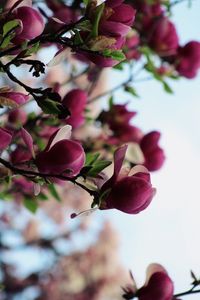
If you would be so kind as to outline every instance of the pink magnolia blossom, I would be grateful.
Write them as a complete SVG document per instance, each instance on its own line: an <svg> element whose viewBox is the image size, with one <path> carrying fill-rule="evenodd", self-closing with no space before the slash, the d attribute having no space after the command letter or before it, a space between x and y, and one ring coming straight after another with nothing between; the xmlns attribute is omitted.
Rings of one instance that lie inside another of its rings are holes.
<svg viewBox="0 0 200 300"><path fill-rule="evenodd" d="M98 49L96 45L101 44L101 45L105 44L105 49L117 50L121 50L125 42L125 38L127 34L130 30L135 18L135 14L136 12L132 6L122 3L125 1L115 1L115 3L112 1L105 1L105 6L99 23L98 32L99 35L97 39L91 40L92 44L92 51L98 51L98 50L102 51L104 49ZM91 61L100 67L111 67L119 63L119 61L114 59L110 57L107 57L102 54L94 53L87 51L82 50L77 53L82 56ZM91 13L90 18L92 19L93 15ZM96 10L93 8L92 12ZM85 37L87 39L87 32Z"/></svg>
<svg viewBox="0 0 200 300"><path fill-rule="evenodd" d="M74 128L78 127L83 124L85 119L84 115L84 111L86 106L87 98L87 93L80 89L74 89L66 94L62 102L64 106L68 109L71 114L71 116L66 119L67 124L69 124Z"/></svg>
<svg viewBox="0 0 200 300"><path fill-rule="evenodd" d="M156 131L152 131L144 136L141 141L140 144L141 149L144 155L145 159L144 165L151 171L155 171L161 168L165 160L165 155L163 149L159 147L158 143L160 139L160 133Z"/></svg>
<svg viewBox="0 0 200 300"><path fill-rule="evenodd" d="M19 31L18 30L16 36L15 40L15 43L19 43L25 40L30 40L38 36L43 32L45 24L41 14L35 9L29 6L22 6L15 9L13 14L15 19L19 19L21 23L21 27Z"/></svg>
<svg viewBox="0 0 200 300"><path fill-rule="evenodd" d="M200 67L200 42L194 41L189 41L185 46L181 47L178 48L178 51L176 59L175 64L176 69L180 75L190 79L194 78L197 74L197 72Z"/></svg>
<svg viewBox="0 0 200 300"><path fill-rule="evenodd" d="M28 161L32 159L32 155L28 149L23 147L22 145L18 145L16 149L12 152L11 151L10 157L10 161L11 159L12 164L16 165L17 164L21 164Z"/></svg>
<svg viewBox="0 0 200 300"><path fill-rule="evenodd" d="M45 149L37 155L35 161L38 168L40 172L48 174L64 175L68 177L73 177L77 175L83 167L85 160L85 155L84 150L80 143L70 140L71 131L71 126L66 125L51 136L47 145Z"/></svg>
<svg viewBox="0 0 200 300"><path fill-rule="evenodd" d="M26 123L27 119L27 115L25 111L21 109L17 109L10 111L8 115L8 119L9 123L14 124L12 125L16 124L16 125L20 124L24 125Z"/></svg>
<svg viewBox="0 0 200 300"><path fill-rule="evenodd" d="M104 111L100 114L99 118L102 123L106 123L112 131L113 135L109 137L109 143L115 144L131 142L140 142L141 139L143 135L142 131L137 127L131 124L130 125L130 120L138 113L131 111L130 111L126 108L126 104L120 104L116 105L112 105L112 106L109 111Z"/></svg>
<svg viewBox="0 0 200 300"><path fill-rule="evenodd" d="M115 37L123 37L127 35L127 34L130 30L130 26L132 26L135 18L135 15L136 11L131 6L126 4L122 4L110 7L109 3L105 2L106 6L100 23L100 32L101 34Z"/></svg>
<svg viewBox="0 0 200 300"><path fill-rule="evenodd" d="M1 151L7 148L11 142L12 138L12 133L8 130L4 128L0 127L0 151Z"/></svg>
<svg viewBox="0 0 200 300"><path fill-rule="evenodd" d="M120 125L123 126L123 124L128 124L131 119L138 113L131 111L130 111L126 108L126 104L114 104L116 105L112 105L109 111L103 111L100 116L100 118L103 123L107 123L112 130L113 130Z"/></svg>
<svg viewBox="0 0 200 300"><path fill-rule="evenodd" d="M137 295L138 299L141 300L171 300L173 297L174 287L173 283L171 279L168 275L166 271L161 265L157 264L153 264L148 267L147 271L147 275L146 282L143 287L138 290Z"/></svg>
<svg viewBox="0 0 200 300"><path fill-rule="evenodd" d="M131 32L131 33L127 35L126 40L124 47L124 50L126 57L128 60L133 59L137 60L141 57L141 53L137 49L140 43L140 39L138 34L134 32Z"/></svg>
<svg viewBox="0 0 200 300"><path fill-rule="evenodd" d="M1 97L3 101L5 98L5 101L8 100L7 102L9 102L10 99L12 103L13 102L11 106L13 107L16 106L21 105L27 102L29 96L24 94L20 92L14 92L8 88L6 87L0 89L0 99Z"/></svg>
<svg viewBox="0 0 200 300"><path fill-rule="evenodd" d="M28 195L32 197L33 195L34 187L34 183L30 181L23 177L15 177L13 180L13 184L15 188L14 191L15 194L16 192L16 200L24 199L23 198L23 196L21 192L22 190L24 195Z"/></svg>
<svg viewBox="0 0 200 300"><path fill-rule="evenodd" d="M135 22L136 27L142 35L148 35L149 32L151 27L157 19L163 16L164 11L161 4L161 1L156 1L150 2L147 0L137 0L135 1L134 2L134 8L135 8L137 12L136 17L136 24Z"/></svg>
<svg viewBox="0 0 200 300"><path fill-rule="evenodd" d="M148 38L148 42L149 44L154 50L156 52L161 56L167 56L175 54L177 50L179 41L175 26L174 25L167 17L163 17L157 19L149 30L150 33Z"/></svg>
<svg viewBox="0 0 200 300"><path fill-rule="evenodd" d="M65 5L61 4L56 4L54 1L55 5L55 7L51 0L50 2L52 3L46 3L50 6L48 7L54 8L54 13L47 26L48 30L52 30L55 31L60 29L64 24L69 25L67 24L73 23L77 21L77 12L69 7Z"/></svg>
<svg viewBox="0 0 200 300"><path fill-rule="evenodd" d="M136 214L140 212L146 208L150 203L155 193L155 189L151 186L150 175L148 171L145 167L139 165L133 168L129 171L122 169L122 164L124 159L127 146L122 146L115 151L114 158L114 172L112 177L102 185L101 192L105 194L100 205L100 209L110 209L114 208L126 213L131 214Z"/></svg>

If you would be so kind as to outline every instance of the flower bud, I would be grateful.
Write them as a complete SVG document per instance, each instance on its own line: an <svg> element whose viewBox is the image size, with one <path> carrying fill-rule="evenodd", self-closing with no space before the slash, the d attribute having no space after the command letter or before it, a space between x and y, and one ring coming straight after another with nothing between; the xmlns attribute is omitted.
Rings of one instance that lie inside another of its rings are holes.
<svg viewBox="0 0 200 300"><path fill-rule="evenodd" d="M151 265L150 265L147 271L147 276L150 278L148 278L146 283L142 288L138 290L137 295L139 300L170 300L173 298L174 286L172 281L163 267L157 264L153 264ZM151 273L148 275L149 271Z"/></svg>
<svg viewBox="0 0 200 300"><path fill-rule="evenodd" d="M10 157L11 163L15 165L16 164L21 164L28 161L32 159L32 156L29 150L24 147L20 145L18 145L16 149L12 152L11 152Z"/></svg>
<svg viewBox="0 0 200 300"><path fill-rule="evenodd" d="M161 17L163 18L158 18L153 24L151 29L149 30L150 34L148 41L149 44L154 50L156 52L161 56L169 56L175 54L177 50L178 46L178 37L175 26L174 25L167 17Z"/></svg>
<svg viewBox="0 0 200 300"><path fill-rule="evenodd" d="M13 107L24 104L25 103L26 103L29 97L29 96L19 92L13 92L8 89L5 89L5 91L1 91L2 89L0 91L0 98L4 98L8 100L7 102L9 102L10 99L12 103L13 101L13 105L10 106Z"/></svg>
<svg viewBox="0 0 200 300"><path fill-rule="evenodd" d="M101 189L101 192L105 194L100 205L100 209L110 209L114 208L126 213L131 214L136 214L140 212L146 208L150 203L152 199L155 194L155 189L151 186L150 175L145 167L141 166L137 166L128 172L125 170L121 169L127 147L128 146L122 146L116 150L114 157L114 172L112 177L106 182L104 184Z"/></svg>
<svg viewBox="0 0 200 300"><path fill-rule="evenodd" d="M17 109L10 111L8 115L8 119L9 123L17 125L22 125L20 124L24 125L26 123L27 119L27 115L25 111L21 109Z"/></svg>
<svg viewBox="0 0 200 300"><path fill-rule="evenodd" d="M161 168L165 160L165 155L163 149L159 147L158 143L160 138L160 133L156 131L152 131L144 136L141 141L140 144L141 149L144 155L145 159L144 165L146 166L148 170L153 171L155 171Z"/></svg>
<svg viewBox="0 0 200 300"><path fill-rule="evenodd" d="M112 188L111 192L106 200L105 208L109 209L114 208L126 213L131 214L136 214L140 212L146 208L150 203L155 193L155 192L151 185L150 178L146 179L142 176L144 173L138 173L138 175L130 176L125 177L118 181L116 183Z"/></svg>
<svg viewBox="0 0 200 300"><path fill-rule="evenodd" d="M85 119L84 116L84 112L87 100L87 95L83 90L77 89L75 89L66 94L62 102L64 106L68 109L71 115L71 116L66 119L67 124L69 124L74 128L78 127L83 124Z"/></svg>
<svg viewBox="0 0 200 300"><path fill-rule="evenodd" d="M62 128L52 135L49 140L47 147L41 152L36 156L36 164L40 172L48 174L63 175L67 177L73 177L77 175L83 167L85 160L85 155L84 150L80 143L64 138L64 139L59 137L60 133L63 137L63 130L70 128L71 126L67 125Z"/></svg>
<svg viewBox="0 0 200 300"><path fill-rule="evenodd" d="M0 128L0 151L6 149L11 142L12 138L12 136L11 132L1 127Z"/></svg>
<svg viewBox="0 0 200 300"><path fill-rule="evenodd" d="M197 74L197 72L200 67L200 42L194 41L192 41L188 43L183 47L179 47L175 64L176 69L180 75L190 79L194 78Z"/></svg>
<svg viewBox="0 0 200 300"><path fill-rule="evenodd" d="M38 36L43 32L45 24L43 19L41 15L38 11L31 7L27 6L23 6L16 9L15 8L14 15L15 19L19 19L21 22L21 29L19 33L18 32L15 39L15 43L19 43L25 40L30 40Z"/></svg>

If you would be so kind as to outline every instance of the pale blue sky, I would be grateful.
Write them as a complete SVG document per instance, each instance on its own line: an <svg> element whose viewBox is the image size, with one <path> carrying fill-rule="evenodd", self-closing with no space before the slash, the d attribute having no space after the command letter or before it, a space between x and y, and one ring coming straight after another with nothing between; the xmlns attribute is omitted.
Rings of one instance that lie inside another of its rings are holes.
<svg viewBox="0 0 200 300"><path fill-rule="evenodd" d="M141 96L141 100L133 99L129 107L139 112L135 122L141 126L146 132L155 129L162 131L162 144L166 152L167 160L163 169L152 176L152 180L157 189L157 194L150 207L142 213L136 216L125 215L116 211L108 212L108 217L113 219L121 234L121 254L126 267L132 270L138 280L139 284L143 282L147 265L153 262L158 262L165 266L174 281L177 292L187 290L191 281L189 272L192 268L200 277L200 238L199 234L200 222L200 192L199 188L200 148L200 74L196 79L192 80L181 79L180 81L170 83L174 91L174 96L164 93L159 83L149 81L135 85ZM191 39L200 40L200 1L196 0L190 10L185 2L174 9L174 18L182 45ZM200 295L190 296L184 299L200 299Z"/></svg>

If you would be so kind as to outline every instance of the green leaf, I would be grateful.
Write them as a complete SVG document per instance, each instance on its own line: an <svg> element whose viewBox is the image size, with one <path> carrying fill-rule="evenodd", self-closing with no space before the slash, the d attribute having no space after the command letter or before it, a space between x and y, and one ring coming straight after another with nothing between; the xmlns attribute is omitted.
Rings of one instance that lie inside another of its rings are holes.
<svg viewBox="0 0 200 300"><path fill-rule="evenodd" d="M36 212L38 208L38 204L36 200L36 199L25 198L24 201L24 205L30 212L35 213L36 213Z"/></svg>
<svg viewBox="0 0 200 300"><path fill-rule="evenodd" d="M125 88L124 88L126 92L127 92L134 96L135 97L139 98L139 96L134 88L130 86L125 86Z"/></svg>
<svg viewBox="0 0 200 300"><path fill-rule="evenodd" d="M37 200L38 199L42 201L47 201L49 199L48 196L43 193L39 192L41 193L37 196Z"/></svg>
<svg viewBox="0 0 200 300"><path fill-rule="evenodd" d="M86 8L89 2L89 0L83 0L83 2L85 6Z"/></svg>
<svg viewBox="0 0 200 300"><path fill-rule="evenodd" d="M50 184L48 185L49 191L50 193L57 202L61 202L61 199L56 189L54 184Z"/></svg>
<svg viewBox="0 0 200 300"><path fill-rule="evenodd" d="M10 34L4 38L2 42L1 43L1 47L2 49L7 48L11 41L14 36L12 33Z"/></svg>
<svg viewBox="0 0 200 300"><path fill-rule="evenodd" d="M116 50L108 49L104 49L106 50L102 51L103 56L111 58L115 60L121 61L126 59L126 57L124 53L123 54L122 50Z"/></svg>
<svg viewBox="0 0 200 300"><path fill-rule="evenodd" d="M20 21L18 20L12 20L10 21L5 24L4 23L3 30L3 37L5 37L9 32L13 32L11 31L15 29L20 25Z"/></svg>
<svg viewBox="0 0 200 300"><path fill-rule="evenodd" d="M84 43L84 42L78 30L74 30L75 34L74 39L74 45L76 45L76 46Z"/></svg>
<svg viewBox="0 0 200 300"><path fill-rule="evenodd" d="M102 160L100 161L95 162L94 166L91 169L87 174L87 176L96 177L101 171L113 163L110 161Z"/></svg>
<svg viewBox="0 0 200 300"><path fill-rule="evenodd" d="M91 166L96 162L100 155L100 153L94 153L96 154L91 153L87 153L86 155L86 159L85 166Z"/></svg>
<svg viewBox="0 0 200 300"><path fill-rule="evenodd" d="M49 114L60 114L61 112L61 104L57 102L47 98L47 99L39 101L38 100L38 104L44 113Z"/></svg>
<svg viewBox="0 0 200 300"><path fill-rule="evenodd" d="M34 44L31 48L27 49L26 53L24 54L27 56L29 56L33 54L33 53L37 53L38 49L39 51L40 46L40 42L38 42ZM25 47L25 44L22 46Z"/></svg>
<svg viewBox="0 0 200 300"><path fill-rule="evenodd" d="M164 81L162 82L163 84L164 90L168 93L173 94L173 90L171 88L168 84L168 83Z"/></svg>
<svg viewBox="0 0 200 300"><path fill-rule="evenodd" d="M114 103L114 99L113 96L111 96L108 101L109 106L109 110L110 108L111 110Z"/></svg>
<svg viewBox="0 0 200 300"><path fill-rule="evenodd" d="M90 38L94 38L98 36L98 30L99 24L103 11L104 11L105 3L102 3L102 4L96 7L95 12L94 23L92 25L92 30L90 36Z"/></svg>
<svg viewBox="0 0 200 300"><path fill-rule="evenodd" d="M121 71L124 69L124 62L122 62L118 64L113 67L113 69L115 69Z"/></svg>
<svg viewBox="0 0 200 300"><path fill-rule="evenodd" d="M6 192L8 191L3 191L1 192L0 193L0 200L6 201L9 200L13 200L13 198L11 194L9 193Z"/></svg>
<svg viewBox="0 0 200 300"><path fill-rule="evenodd" d="M88 20L83 20L83 21L79 23L74 27L80 30L87 31L91 31L92 27L92 25L90 21Z"/></svg>

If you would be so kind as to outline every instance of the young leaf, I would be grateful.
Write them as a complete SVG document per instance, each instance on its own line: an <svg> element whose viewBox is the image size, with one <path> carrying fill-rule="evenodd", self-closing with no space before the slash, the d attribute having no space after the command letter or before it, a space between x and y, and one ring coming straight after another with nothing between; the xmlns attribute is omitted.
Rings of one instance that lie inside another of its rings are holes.
<svg viewBox="0 0 200 300"><path fill-rule="evenodd" d="M56 189L54 184L50 184L48 185L49 191L50 193L57 202L61 202L61 199Z"/></svg>
<svg viewBox="0 0 200 300"><path fill-rule="evenodd" d="M102 5L97 6L95 12L95 16L94 23L92 25L92 29L90 37L93 38L97 37L98 35L98 29L100 20L105 6L105 3L100 4Z"/></svg>
<svg viewBox="0 0 200 300"><path fill-rule="evenodd" d="M95 162L94 166L89 171L87 174L87 175L92 177L96 177L100 172L111 164L113 163L110 161L103 160Z"/></svg>
<svg viewBox="0 0 200 300"><path fill-rule="evenodd" d="M126 57L122 51L120 50L104 49L106 50L102 51L103 56L111 58L115 60L122 61L126 59Z"/></svg>
<svg viewBox="0 0 200 300"><path fill-rule="evenodd" d="M86 155L86 159L85 166L91 166L92 165L96 162L100 155L100 153L93 154L91 153L87 153Z"/></svg>
<svg viewBox="0 0 200 300"><path fill-rule="evenodd" d="M48 99L43 100L38 102L38 104L44 113L49 114L60 114L61 112L61 104L57 102L47 98Z"/></svg>
<svg viewBox="0 0 200 300"><path fill-rule="evenodd" d="M13 30L17 27L20 26L20 20L15 19L15 20L8 21L5 25L4 23L3 30L3 37L5 37L9 32L13 32L11 31Z"/></svg>
<svg viewBox="0 0 200 300"><path fill-rule="evenodd" d="M36 212L38 208L38 204L36 200L36 199L25 198L24 201L24 205L30 212L35 213L36 213Z"/></svg>
<svg viewBox="0 0 200 300"><path fill-rule="evenodd" d="M173 94L173 90L171 88L168 84L168 82L167 84L164 80L162 83L163 83L164 90L168 93Z"/></svg>
<svg viewBox="0 0 200 300"><path fill-rule="evenodd" d="M134 88L130 86L125 86L125 91L138 98L139 98L139 96Z"/></svg>

